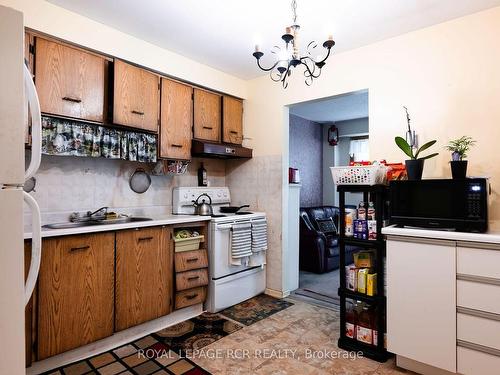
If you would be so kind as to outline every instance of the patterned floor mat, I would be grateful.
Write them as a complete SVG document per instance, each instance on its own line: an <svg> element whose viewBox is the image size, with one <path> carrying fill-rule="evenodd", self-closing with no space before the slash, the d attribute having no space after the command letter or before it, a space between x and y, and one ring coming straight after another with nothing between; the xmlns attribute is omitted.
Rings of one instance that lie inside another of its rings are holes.
<svg viewBox="0 0 500 375"><path fill-rule="evenodd" d="M250 325L268 317L293 305L293 303L282 299L274 298L264 294L261 294L236 305L221 311L220 314L245 325Z"/></svg>

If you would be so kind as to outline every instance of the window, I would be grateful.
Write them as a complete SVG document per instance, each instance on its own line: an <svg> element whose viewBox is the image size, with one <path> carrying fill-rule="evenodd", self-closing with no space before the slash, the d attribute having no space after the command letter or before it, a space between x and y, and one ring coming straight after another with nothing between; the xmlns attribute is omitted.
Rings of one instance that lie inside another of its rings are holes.
<svg viewBox="0 0 500 375"><path fill-rule="evenodd" d="M368 137L356 137L350 139L349 152L350 160L357 162L365 161L369 161L369 142Z"/></svg>

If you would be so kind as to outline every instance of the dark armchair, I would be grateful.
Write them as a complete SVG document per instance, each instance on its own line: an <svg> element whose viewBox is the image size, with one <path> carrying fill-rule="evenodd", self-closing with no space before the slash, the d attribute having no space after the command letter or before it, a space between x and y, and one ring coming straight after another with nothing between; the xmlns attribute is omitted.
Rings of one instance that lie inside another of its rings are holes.
<svg viewBox="0 0 500 375"><path fill-rule="evenodd" d="M319 207L309 207L300 209L300 233L299 268L302 270L317 273L325 273L339 268L339 253L338 234L334 232L325 233L320 230L317 221L323 219L332 218L335 225L338 229L339 219L339 211L338 207L330 206L321 206ZM351 246L346 246L346 264L352 263L353 259L352 253L358 248Z"/></svg>

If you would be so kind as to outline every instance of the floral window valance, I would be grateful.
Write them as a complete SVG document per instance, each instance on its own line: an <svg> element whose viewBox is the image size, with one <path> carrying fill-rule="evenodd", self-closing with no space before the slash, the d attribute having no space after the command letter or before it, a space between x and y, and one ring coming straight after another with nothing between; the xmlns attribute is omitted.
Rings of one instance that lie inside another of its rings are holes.
<svg viewBox="0 0 500 375"><path fill-rule="evenodd" d="M42 153L50 155L62 155L92 157L101 157L127 160L143 162L157 162L157 136L150 134L113 129L101 126L63 119L48 117L43 116L42 119Z"/></svg>

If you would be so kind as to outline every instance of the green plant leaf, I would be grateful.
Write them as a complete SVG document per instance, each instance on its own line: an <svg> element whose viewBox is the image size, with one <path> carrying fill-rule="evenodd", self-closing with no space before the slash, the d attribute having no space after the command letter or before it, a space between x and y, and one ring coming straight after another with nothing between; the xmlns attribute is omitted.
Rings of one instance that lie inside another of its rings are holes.
<svg viewBox="0 0 500 375"><path fill-rule="evenodd" d="M417 159L419 154L423 151L429 148L434 145L437 141L435 140L433 140L426 143L419 148L415 155L416 160Z"/></svg>
<svg viewBox="0 0 500 375"><path fill-rule="evenodd" d="M420 158L418 159L426 160L424 159L429 159L438 155L440 154L438 153L434 153Z"/></svg>
<svg viewBox="0 0 500 375"><path fill-rule="evenodd" d="M395 136L395 142L400 149L408 156L412 159L415 159L412 150L410 146L406 141L406 140L401 137L397 136L396 138Z"/></svg>

